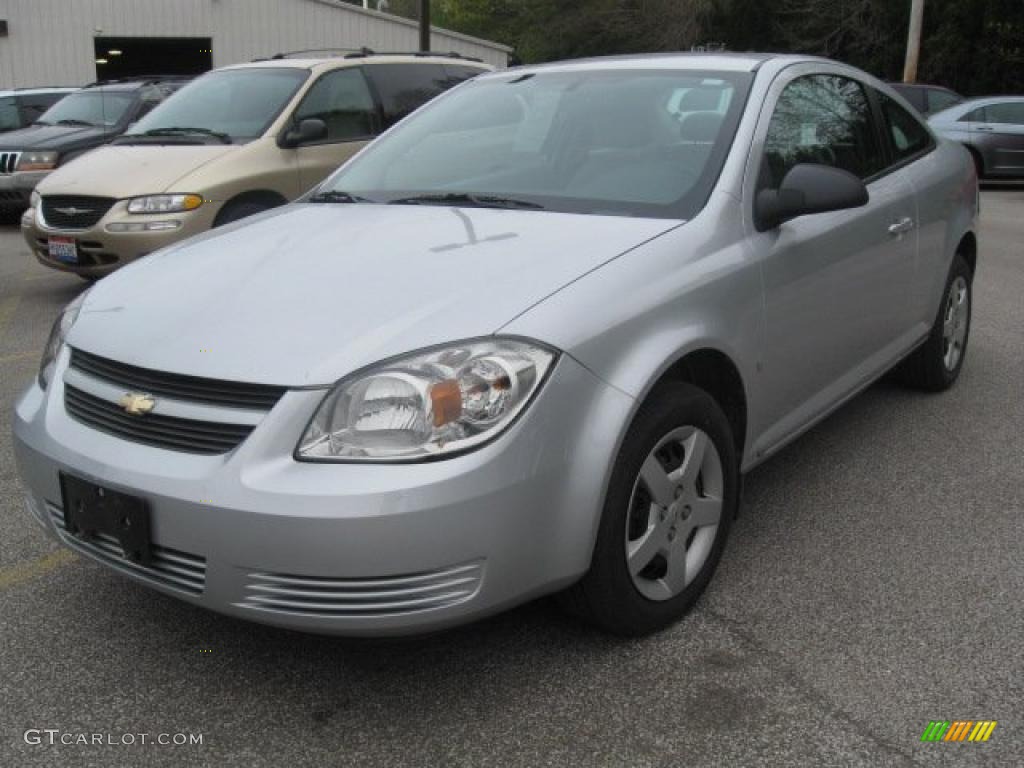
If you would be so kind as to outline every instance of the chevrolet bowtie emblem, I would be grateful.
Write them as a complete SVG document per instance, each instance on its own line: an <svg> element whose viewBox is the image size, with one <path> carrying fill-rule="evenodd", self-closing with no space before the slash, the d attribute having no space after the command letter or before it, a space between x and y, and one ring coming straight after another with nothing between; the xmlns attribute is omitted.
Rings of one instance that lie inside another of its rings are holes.
<svg viewBox="0 0 1024 768"><path fill-rule="evenodd" d="M118 404L128 414L132 416L142 416L148 414L155 408L156 402L152 396L138 393L127 393L119 399Z"/></svg>
<svg viewBox="0 0 1024 768"><path fill-rule="evenodd" d="M73 207L65 207L61 208L53 208L57 212L69 216L74 216L80 214L92 213L94 209L89 209Z"/></svg>

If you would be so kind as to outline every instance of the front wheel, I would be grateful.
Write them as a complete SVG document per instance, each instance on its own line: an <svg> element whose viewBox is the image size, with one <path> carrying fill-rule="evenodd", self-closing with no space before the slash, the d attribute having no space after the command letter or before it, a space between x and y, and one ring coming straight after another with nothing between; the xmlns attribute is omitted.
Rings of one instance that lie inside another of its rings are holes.
<svg viewBox="0 0 1024 768"><path fill-rule="evenodd" d="M581 581L565 593L562 600L572 612L608 631L625 635L643 635L667 626L689 610L707 586L721 556L739 501L738 463L730 425L720 407L707 393L689 384L663 384L641 408L624 441L613 470L590 569Z"/></svg>
<svg viewBox="0 0 1024 768"><path fill-rule="evenodd" d="M954 258L946 284L942 303L927 340L900 365L899 373L904 383L910 386L928 391L937 392L950 388L958 378L965 358L970 329L972 305L972 273L965 259L958 253Z"/></svg>
<svg viewBox="0 0 1024 768"><path fill-rule="evenodd" d="M213 226L215 228L229 224L269 210L274 206L262 202L250 201L237 201L226 204L216 216Z"/></svg>

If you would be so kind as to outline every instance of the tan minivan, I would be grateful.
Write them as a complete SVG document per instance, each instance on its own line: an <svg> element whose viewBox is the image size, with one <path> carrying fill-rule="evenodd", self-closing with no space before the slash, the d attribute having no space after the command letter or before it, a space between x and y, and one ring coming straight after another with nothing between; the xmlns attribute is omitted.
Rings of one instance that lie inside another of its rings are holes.
<svg viewBox="0 0 1024 768"><path fill-rule="evenodd" d="M366 51L333 58L305 59L283 57L223 68L198 78L144 118L115 143L86 154L51 174L37 187L22 221L22 232L41 264L93 280L124 264L184 238L291 201L315 185L379 133L443 90L491 68L485 64L455 55L377 54Z"/></svg>

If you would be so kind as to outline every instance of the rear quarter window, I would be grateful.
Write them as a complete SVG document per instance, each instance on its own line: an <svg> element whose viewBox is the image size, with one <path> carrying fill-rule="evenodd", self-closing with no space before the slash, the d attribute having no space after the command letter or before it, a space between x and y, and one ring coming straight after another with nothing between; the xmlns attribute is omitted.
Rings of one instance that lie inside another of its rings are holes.
<svg viewBox="0 0 1024 768"><path fill-rule="evenodd" d="M930 133L915 116L911 114L887 95L879 93L878 97L885 121L885 130L893 157L896 164L906 161L930 149L933 143Z"/></svg>

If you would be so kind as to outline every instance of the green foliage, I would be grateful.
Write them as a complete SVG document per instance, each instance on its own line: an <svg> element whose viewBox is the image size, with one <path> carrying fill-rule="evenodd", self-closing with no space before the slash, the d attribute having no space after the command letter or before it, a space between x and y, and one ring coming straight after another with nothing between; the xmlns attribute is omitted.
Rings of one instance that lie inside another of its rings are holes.
<svg viewBox="0 0 1024 768"><path fill-rule="evenodd" d="M859 66L886 80L901 78L911 0L432 0L432 19L435 24L514 46L521 61L530 62L619 53L689 49L696 44L723 43L730 50L794 51L828 56ZM944 84L968 95L997 92L1024 92L1024 0L927 0L918 81ZM395 6L416 6L416 0L392 0L391 11L400 10Z"/></svg>

